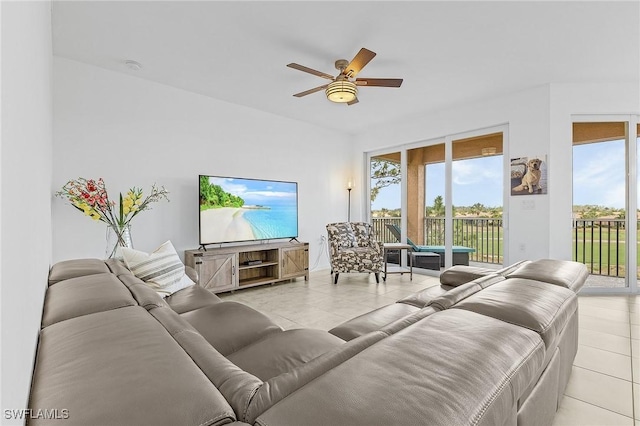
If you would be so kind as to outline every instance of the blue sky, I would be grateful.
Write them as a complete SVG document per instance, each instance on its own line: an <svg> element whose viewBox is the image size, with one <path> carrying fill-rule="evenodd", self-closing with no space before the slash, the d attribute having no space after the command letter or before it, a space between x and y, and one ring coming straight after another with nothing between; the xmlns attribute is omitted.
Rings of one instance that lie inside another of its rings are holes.
<svg viewBox="0 0 640 426"><path fill-rule="evenodd" d="M573 180L574 192L574 205L583 205L588 204L619 208L625 208L625 151L624 140L580 145L574 147L574 176Z"/></svg>
<svg viewBox="0 0 640 426"><path fill-rule="evenodd" d="M246 205L269 205L289 203L295 203L297 196L297 183L235 178L209 177L209 183L220 185L225 191L244 199Z"/></svg>
<svg viewBox="0 0 640 426"><path fill-rule="evenodd" d="M494 156L453 162L453 206L470 206L478 202L490 207L502 205L502 172L503 168L501 156ZM433 205L433 201L438 194L444 197L445 182L444 177L444 162L427 166L426 175L426 205ZM372 205L372 210L377 210L383 207L390 209L400 208L400 185L395 185L391 187L383 188Z"/></svg>
<svg viewBox="0 0 640 426"><path fill-rule="evenodd" d="M625 152L624 141L608 142L579 145L574 148L573 205L591 204L623 209L625 203L625 168L624 164ZM455 161L453 165L453 206L471 206L477 202L489 207L501 206L503 202L502 181L503 160L500 155L469 160ZM438 195L444 196L444 163L427 166L426 205L433 205L434 198ZM372 206L372 210L377 210L383 207L390 209L400 208L400 184L382 189Z"/></svg>

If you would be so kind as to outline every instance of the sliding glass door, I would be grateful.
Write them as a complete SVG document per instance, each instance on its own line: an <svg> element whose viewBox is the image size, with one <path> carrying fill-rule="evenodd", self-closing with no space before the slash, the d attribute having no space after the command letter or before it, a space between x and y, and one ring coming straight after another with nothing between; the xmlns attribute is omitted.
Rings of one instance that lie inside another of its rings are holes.
<svg viewBox="0 0 640 426"><path fill-rule="evenodd" d="M401 168L401 152L391 152L370 157L369 164L370 200L370 213L371 221L380 241L386 243L395 243L400 242L400 234L402 215L401 185L402 181Z"/></svg>
<svg viewBox="0 0 640 426"><path fill-rule="evenodd" d="M634 116L628 120L573 122L573 203L572 256L574 260L585 264L591 274L585 285L588 291L606 292L633 291L637 288L638 268L638 214L637 205L638 195L637 124Z"/></svg>
<svg viewBox="0 0 640 426"><path fill-rule="evenodd" d="M374 153L368 156L368 169L371 195L370 218L382 242L407 242L420 251L435 252L441 255L443 267L459 264L480 263L484 266L502 265L504 258L504 233L502 223L504 191L504 162L503 151L505 131L504 126L492 131L481 131L447 137L443 140L431 141L403 146L399 151Z"/></svg>
<svg viewBox="0 0 640 426"><path fill-rule="evenodd" d="M486 264L502 265L504 256L503 245L503 203L504 183L503 132L494 133L454 140L453 144L452 185L453 217L453 231L454 257L464 257L464 250L470 250L468 256L471 261Z"/></svg>

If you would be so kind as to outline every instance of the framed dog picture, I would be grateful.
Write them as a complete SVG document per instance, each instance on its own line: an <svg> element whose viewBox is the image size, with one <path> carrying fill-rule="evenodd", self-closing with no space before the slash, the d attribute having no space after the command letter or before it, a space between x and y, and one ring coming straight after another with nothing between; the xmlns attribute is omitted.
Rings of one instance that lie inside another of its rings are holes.
<svg viewBox="0 0 640 426"><path fill-rule="evenodd" d="M515 158L511 159L511 195L534 195L547 194L547 162L546 155L542 156L536 156Z"/></svg>

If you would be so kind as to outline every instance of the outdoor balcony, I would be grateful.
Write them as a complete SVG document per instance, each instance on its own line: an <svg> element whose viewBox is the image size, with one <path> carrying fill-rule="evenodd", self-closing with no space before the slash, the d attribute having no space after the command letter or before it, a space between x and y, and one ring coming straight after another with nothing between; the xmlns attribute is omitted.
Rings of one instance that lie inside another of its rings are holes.
<svg viewBox="0 0 640 426"><path fill-rule="evenodd" d="M597 287L625 287L626 259L625 219L575 219L573 223L573 236L572 259L586 265L591 274L586 286ZM468 254L470 263L486 267L503 265L504 245L503 223L501 218L471 217L453 218L454 244L472 248L476 251ZM432 245L444 245L445 218L440 217L424 218L424 241L413 241L417 244ZM372 218L373 228L378 235L379 241L387 243L398 242L396 238L385 225L392 224L400 228L402 218L398 217Z"/></svg>

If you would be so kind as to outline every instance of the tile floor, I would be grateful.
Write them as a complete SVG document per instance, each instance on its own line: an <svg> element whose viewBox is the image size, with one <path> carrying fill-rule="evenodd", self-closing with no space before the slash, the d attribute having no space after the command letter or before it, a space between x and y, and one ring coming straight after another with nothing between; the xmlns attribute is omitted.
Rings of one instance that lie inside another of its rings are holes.
<svg viewBox="0 0 640 426"><path fill-rule="evenodd" d="M640 425L640 296L585 296L579 298L579 349L575 360L571 377L553 426L605 426ZM439 284L436 276L414 274L412 282L407 275L390 275L386 284L376 284L373 275L363 274L342 274L337 285L333 285L328 270L312 272L308 283L300 279L287 283L252 288L218 295L226 300L234 300L248 305L264 313L285 329L305 327L328 330L347 320L427 287Z"/></svg>

